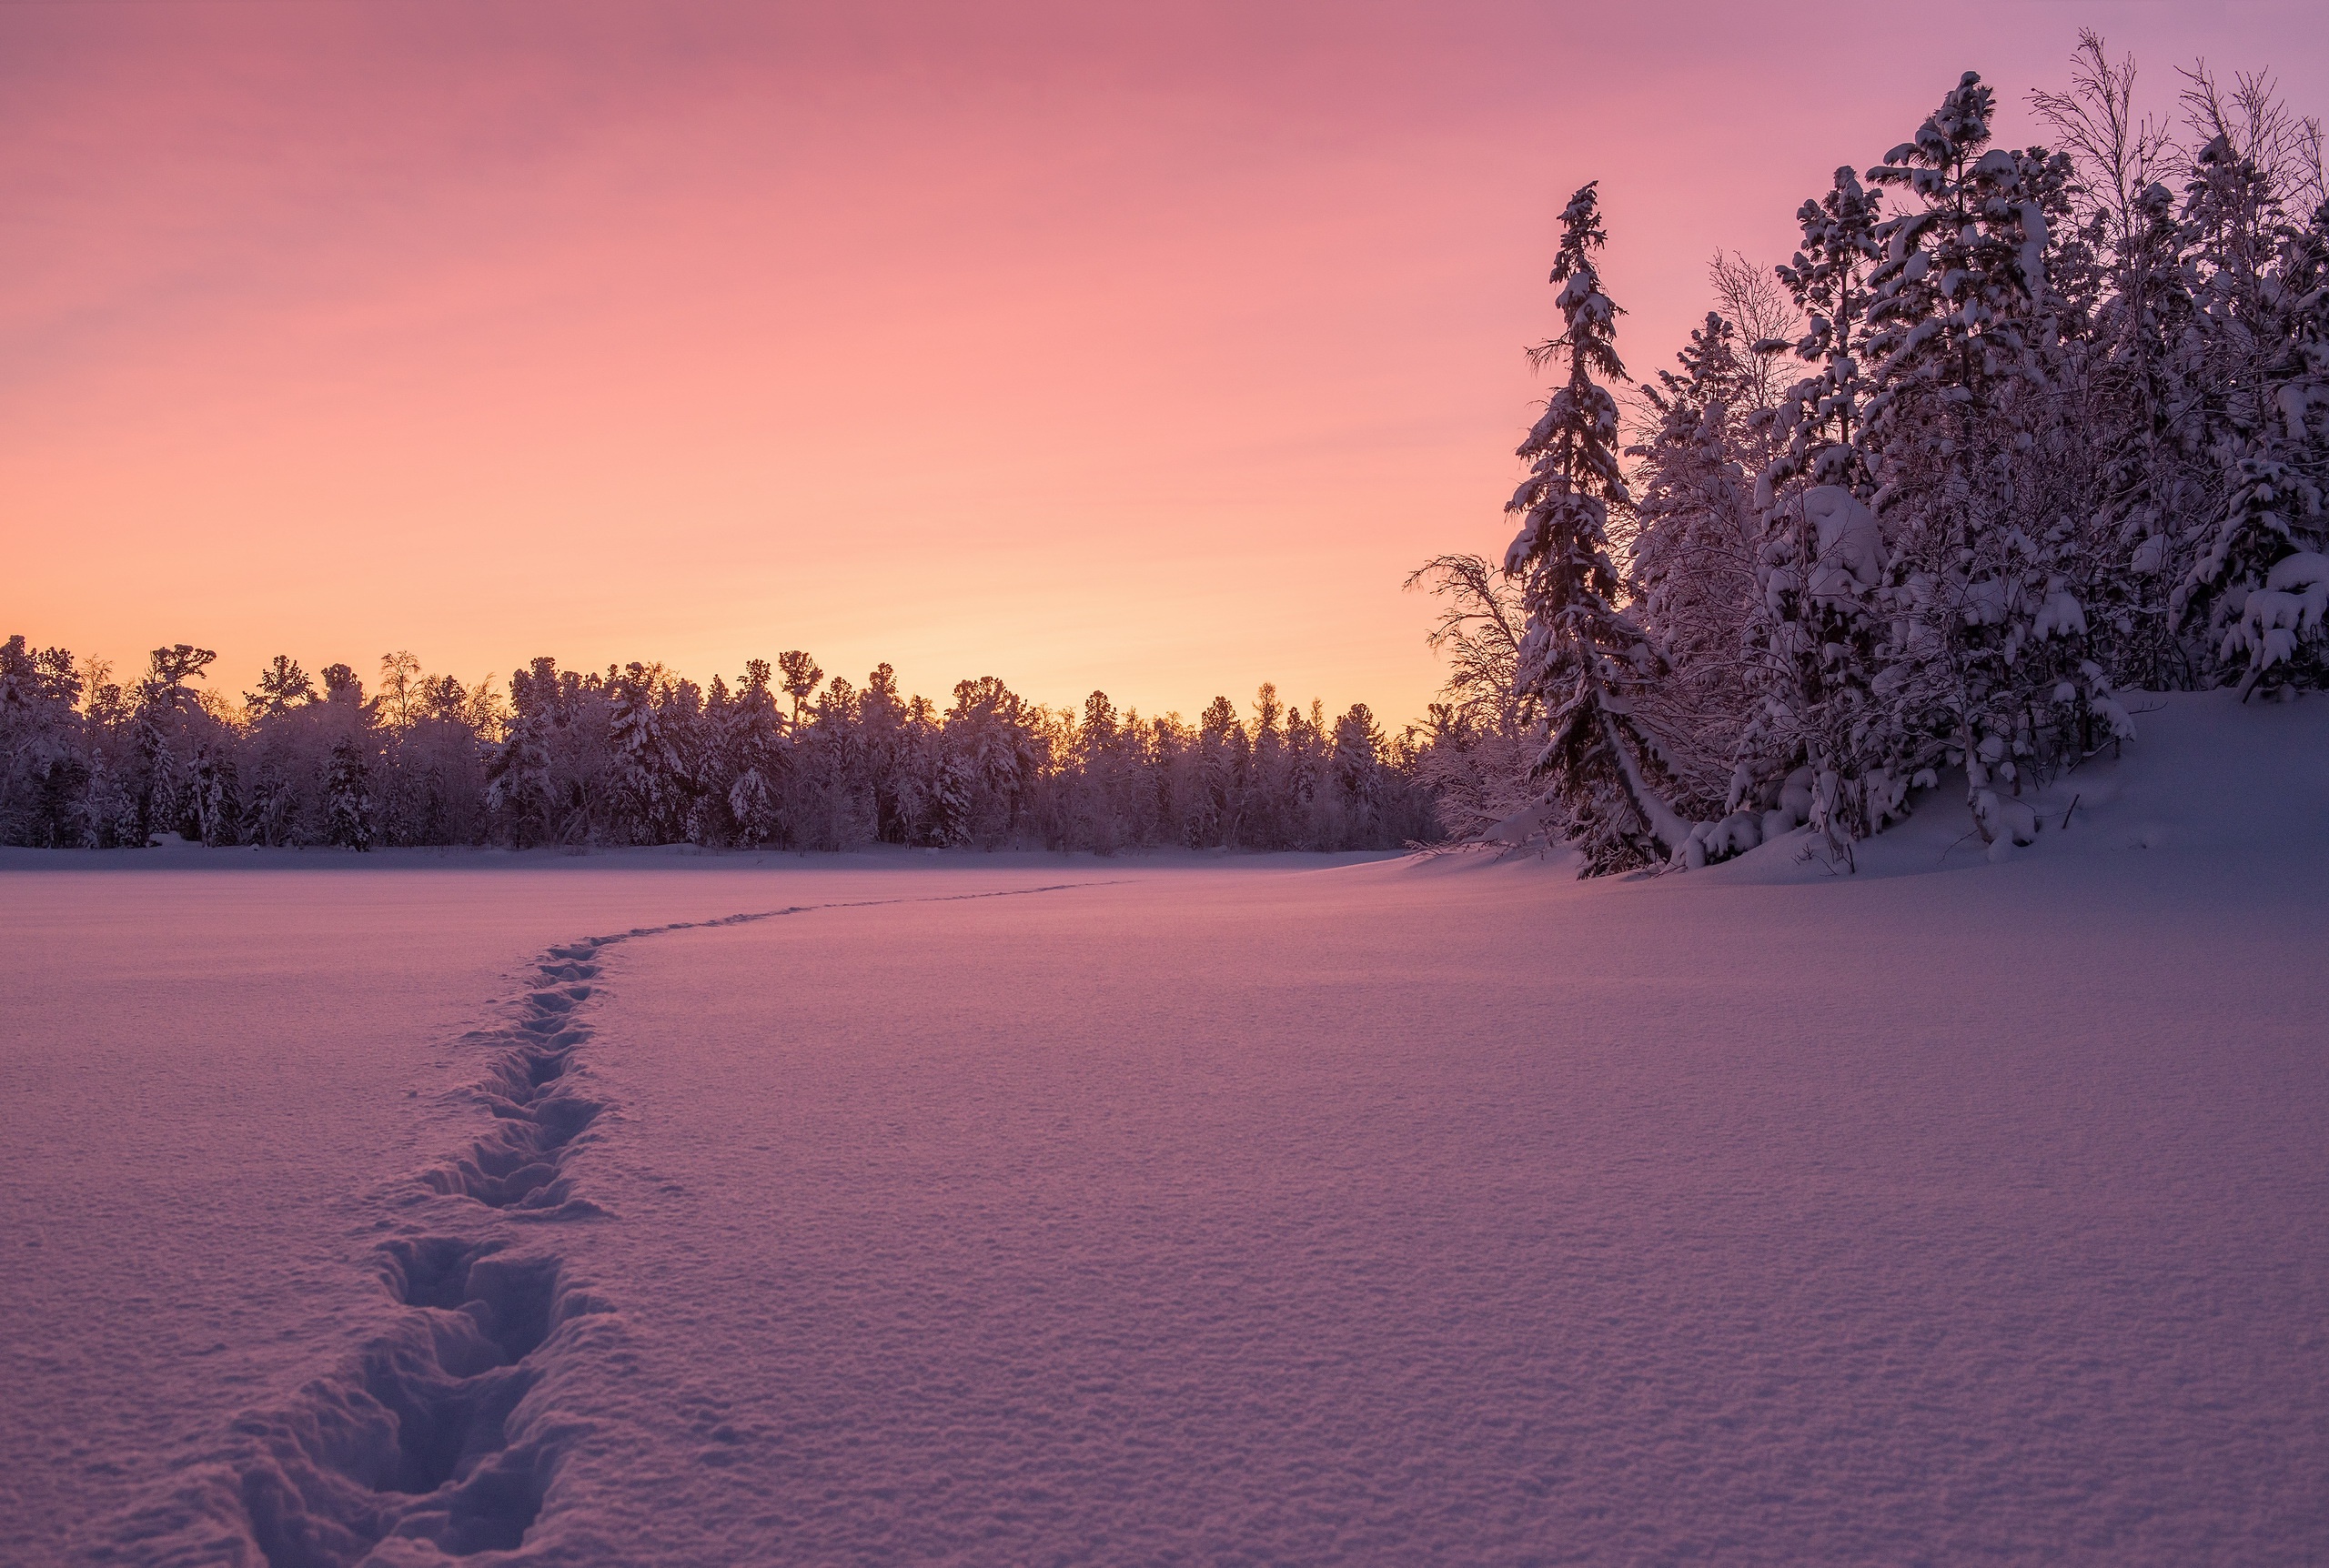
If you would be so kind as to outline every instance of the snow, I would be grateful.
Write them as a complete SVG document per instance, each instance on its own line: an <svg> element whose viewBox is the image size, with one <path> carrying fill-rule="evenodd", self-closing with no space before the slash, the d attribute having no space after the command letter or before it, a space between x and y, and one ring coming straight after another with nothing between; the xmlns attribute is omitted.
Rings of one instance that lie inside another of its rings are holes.
<svg viewBox="0 0 2329 1568"><path fill-rule="evenodd" d="M1848 489L1838 486L1819 486L1805 491L1802 501L1805 515L1815 526L1819 562L1810 575L1810 588L1814 601L1849 608L1880 581L1887 563L1882 536L1874 514Z"/></svg>
<svg viewBox="0 0 2329 1568"><path fill-rule="evenodd" d="M2042 296L2045 285L2045 262L2049 236L2049 229L2042 205L2034 201L2024 201L2017 209L2023 237L2017 257L2021 275L2033 298Z"/></svg>
<svg viewBox="0 0 2329 1568"><path fill-rule="evenodd" d="M2284 558L2270 568L2264 588L2247 594L2241 619L2226 636L2226 657L2243 650L2252 656L2246 686L2266 669L2293 657L2300 642L2319 634L2329 602L2329 557L2302 550Z"/></svg>
<svg viewBox="0 0 2329 1568"><path fill-rule="evenodd" d="M2218 695L2134 700L2142 738L2015 800L2042 824L2032 845L1991 860L1949 778L1840 875L1792 831L1708 870L1580 884L1557 857L1299 858L368 856L184 849L99 857L11 852L0 907L0 1079L12 1133L0 1146L0 1560L129 1562L712 1563L751 1562L2312 1562L2329 1532L2329 1185L2319 910L2329 855L2329 699L2242 705Z"/></svg>
<svg viewBox="0 0 2329 1568"><path fill-rule="evenodd" d="M2040 640L2053 637L2070 638L2085 636L2088 628L2083 608L2074 596L2065 591L2057 590L2048 594L2042 607L2032 619L2030 634Z"/></svg>

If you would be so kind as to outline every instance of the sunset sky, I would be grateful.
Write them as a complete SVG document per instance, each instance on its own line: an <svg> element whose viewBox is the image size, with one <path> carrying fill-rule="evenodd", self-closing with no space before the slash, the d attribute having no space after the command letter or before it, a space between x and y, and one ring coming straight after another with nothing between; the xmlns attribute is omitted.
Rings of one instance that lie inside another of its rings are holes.
<svg viewBox="0 0 2329 1568"><path fill-rule="evenodd" d="M2027 140L2026 90L2063 85L2080 25L2140 56L2154 110L2172 108L2177 63L2274 68L2301 111L2329 111L2329 33L2315 5L1968 5L1941 8L1522 4L966 6L573 0L0 1L0 628L133 666L158 641L218 648L222 686L240 691L269 654L370 667L392 648L474 680L544 652L575 666L656 658L700 679L796 646L855 680L880 659L932 697L982 673L1054 704L1097 688L1152 712L1256 686L1413 719L1438 679L1406 571L1445 549L1501 554L1515 446L1542 390L1521 356L1555 321L1546 275L1560 202L1585 179L1602 180L1622 352L1638 376L1664 364L1706 304L1705 263L1718 246L1782 257L1800 200L1908 135L1961 69L1981 69L2009 106L2001 135Z"/></svg>

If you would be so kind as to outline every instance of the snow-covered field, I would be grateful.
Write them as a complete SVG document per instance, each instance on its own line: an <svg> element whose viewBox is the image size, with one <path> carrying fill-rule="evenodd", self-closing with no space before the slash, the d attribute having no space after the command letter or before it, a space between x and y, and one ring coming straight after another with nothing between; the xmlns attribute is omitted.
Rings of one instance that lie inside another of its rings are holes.
<svg viewBox="0 0 2329 1568"><path fill-rule="evenodd" d="M2241 710L2211 697L2143 714L2142 743L2052 788L2038 844L1993 862L1939 801L1835 877L1779 842L1710 872L1582 885L1545 861L933 858L335 857L193 851L5 860L0 950L0 1560L288 1564L1195 1562L2308 1563L2329 1543L2329 699Z"/></svg>

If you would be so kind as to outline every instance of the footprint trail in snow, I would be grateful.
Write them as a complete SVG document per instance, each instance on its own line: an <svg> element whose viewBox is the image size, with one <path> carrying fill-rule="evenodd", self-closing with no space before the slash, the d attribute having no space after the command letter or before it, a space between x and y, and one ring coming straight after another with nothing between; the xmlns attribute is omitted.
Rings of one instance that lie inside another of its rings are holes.
<svg viewBox="0 0 2329 1568"><path fill-rule="evenodd" d="M378 1203L408 1213L376 1219L375 1268L396 1312L338 1365L272 1408L246 1411L231 1421L226 1443L115 1521L84 1555L90 1563L154 1564L264 1562L270 1568L330 1568L427 1563L526 1546L555 1507L561 1459L590 1437L588 1423L560 1415L559 1374L592 1354L622 1362L626 1326L612 1300L576 1280L540 1223L612 1218L607 1206L578 1190L573 1162L611 1109L580 1058L592 1033L589 1016L607 949L638 939L833 910L1023 896L1110 884L1080 881L976 893L800 905L599 935L548 949L506 1025L463 1035L463 1046L489 1051L481 1078L459 1091L491 1118L466 1147L381 1190ZM575 1520L569 1545L595 1559L620 1543L595 1540L590 1520Z"/></svg>

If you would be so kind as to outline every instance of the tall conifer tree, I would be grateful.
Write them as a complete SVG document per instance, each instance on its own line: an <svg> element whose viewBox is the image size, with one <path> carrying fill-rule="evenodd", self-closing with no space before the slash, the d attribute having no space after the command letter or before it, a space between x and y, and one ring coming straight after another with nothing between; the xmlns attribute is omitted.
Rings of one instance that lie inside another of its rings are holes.
<svg viewBox="0 0 2329 1568"><path fill-rule="evenodd" d="M1507 574L1522 578L1529 618L1517 676L1520 688L1540 698L1549 718L1536 772L1546 780L1591 872L1651 863L1684 849L1694 826L1669 800L1669 777L1654 739L1638 718L1634 696L1662 673L1662 661L1646 636L1618 608L1619 581L1610 556L1609 511L1631 501L1619 465L1618 406L1606 383L1627 379L1614 346L1617 307L1602 289L1592 254L1607 243L1598 211L1597 181L1579 188L1562 212L1563 237L1551 276L1565 325L1562 336L1531 352L1533 366L1566 360L1568 375L1517 454L1532 467L1506 509L1521 523L1506 558Z"/></svg>

